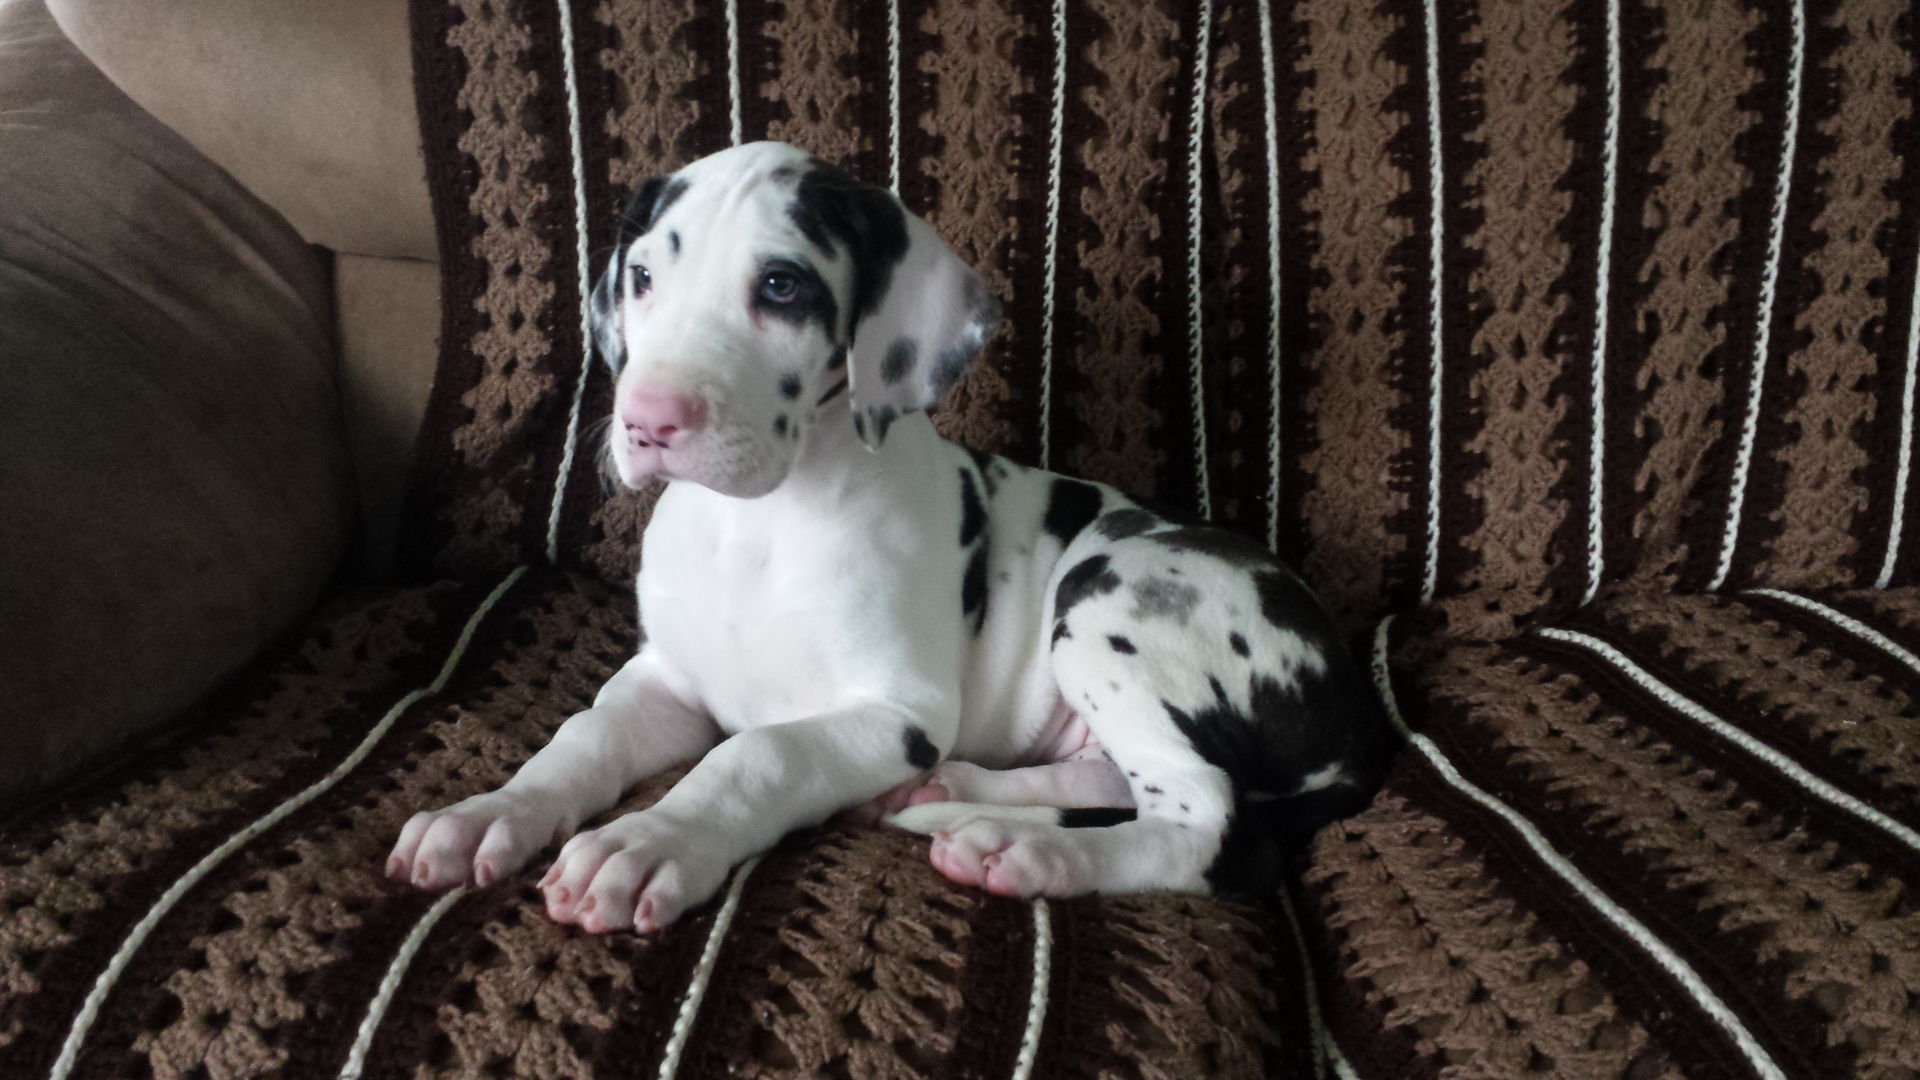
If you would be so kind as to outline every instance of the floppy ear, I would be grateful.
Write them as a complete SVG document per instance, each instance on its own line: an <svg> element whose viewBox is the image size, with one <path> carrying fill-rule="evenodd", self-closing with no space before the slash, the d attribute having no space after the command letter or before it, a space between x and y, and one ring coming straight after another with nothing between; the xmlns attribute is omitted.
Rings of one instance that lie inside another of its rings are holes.
<svg viewBox="0 0 1920 1080"><path fill-rule="evenodd" d="M837 254L836 240L848 246L854 278L848 316L849 377L855 427L868 447L877 449L898 416L931 406L960 375L997 325L1000 309L981 278L958 257L929 225L910 214L888 190L861 182L835 167L816 161L799 182L791 214L796 225L824 251Z"/></svg>
<svg viewBox="0 0 1920 1080"><path fill-rule="evenodd" d="M929 224L903 211L907 247L890 275L881 282L864 317L856 311L849 354L849 374L856 429L869 447L878 449L897 417L932 405L957 381L998 325L1000 310L984 280L954 253Z"/></svg>
<svg viewBox="0 0 1920 1080"><path fill-rule="evenodd" d="M650 230L654 221L685 189L686 182L663 177L651 177L638 187L620 215L616 246L589 297L589 326L594 344L616 375L625 363L625 346L620 303L624 274L623 256L630 243Z"/></svg>

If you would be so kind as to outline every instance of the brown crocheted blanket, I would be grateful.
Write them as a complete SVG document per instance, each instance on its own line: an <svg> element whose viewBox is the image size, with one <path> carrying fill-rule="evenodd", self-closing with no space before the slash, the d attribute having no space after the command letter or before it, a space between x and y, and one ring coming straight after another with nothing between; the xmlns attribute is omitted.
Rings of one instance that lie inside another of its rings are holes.
<svg viewBox="0 0 1920 1080"><path fill-rule="evenodd" d="M1920 1073L1920 752L1920 604L1912 465L1919 211L1913 15L1878 0L1449 0L1060 0L603 0L563 8L530 0L414 0L416 71L446 272L442 361L422 443L408 540L427 587L339 601L119 772L0 827L0 1078L416 1076L1255 1077L1912 1077ZM1173 895L1021 904L949 885L910 836L829 828L796 835L735 876L729 892L660 936L581 935L545 920L527 874L492 889L425 896L382 879L381 858L408 814L498 784L592 694L637 640L629 585L650 500L601 491L590 435L611 388L581 352L581 266L609 244L621 189L739 138L781 138L887 179L1001 290L1007 326L937 418L961 442L1109 482L1244 531L1296 563L1374 650L1381 689L1416 734L1371 810L1323 832L1293 889L1245 903Z"/></svg>

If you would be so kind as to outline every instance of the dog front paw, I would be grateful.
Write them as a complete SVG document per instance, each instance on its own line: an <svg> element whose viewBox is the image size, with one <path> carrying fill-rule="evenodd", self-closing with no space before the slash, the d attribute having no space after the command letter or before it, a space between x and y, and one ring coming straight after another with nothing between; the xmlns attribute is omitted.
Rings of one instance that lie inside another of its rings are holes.
<svg viewBox="0 0 1920 1080"><path fill-rule="evenodd" d="M689 908L711 897L724 881L732 861L715 838L651 811L638 811L601 828L579 834L567 843L540 885L545 895L549 916L558 922L574 924L593 934L626 929L645 934L668 926Z"/></svg>
<svg viewBox="0 0 1920 1080"><path fill-rule="evenodd" d="M391 880L407 882L424 889L443 889L465 884L488 886L522 867L534 853L549 843L559 841L571 827L560 809L539 798L501 790L478 795L437 811L421 812L408 821L386 863L386 874Z"/></svg>

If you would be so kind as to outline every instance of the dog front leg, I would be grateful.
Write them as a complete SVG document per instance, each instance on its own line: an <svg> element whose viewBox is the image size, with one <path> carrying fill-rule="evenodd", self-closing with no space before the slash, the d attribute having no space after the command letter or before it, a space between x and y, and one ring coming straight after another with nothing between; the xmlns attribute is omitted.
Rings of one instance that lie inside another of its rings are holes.
<svg viewBox="0 0 1920 1080"><path fill-rule="evenodd" d="M385 867L390 878L436 889L461 884L487 885L519 869L540 847L571 836L583 821L615 805L624 791L640 780L705 753L719 738L718 726L671 691L667 674L644 649L604 685L593 706L564 722L549 743L498 790L478 795L437 811L417 813L403 829Z"/></svg>
<svg viewBox="0 0 1920 1080"><path fill-rule="evenodd" d="M661 928L718 890L731 866L770 847L793 828L820 823L836 811L861 802L933 766L952 744L958 717L935 720L896 707L873 705L744 731L718 745L656 805L571 839L542 883L551 917L596 933L630 927L642 933Z"/></svg>

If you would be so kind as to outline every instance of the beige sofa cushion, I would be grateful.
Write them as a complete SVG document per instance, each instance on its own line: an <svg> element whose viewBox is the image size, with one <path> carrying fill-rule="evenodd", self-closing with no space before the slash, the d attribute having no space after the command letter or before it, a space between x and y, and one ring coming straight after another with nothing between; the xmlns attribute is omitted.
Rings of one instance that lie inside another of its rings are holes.
<svg viewBox="0 0 1920 1080"><path fill-rule="evenodd" d="M308 241L342 252L427 259L437 258L414 96L406 0L329 0L323 3L263 4L241 0L50 0L64 31L122 90L286 217Z"/></svg>
<svg viewBox="0 0 1920 1080"><path fill-rule="evenodd" d="M324 261L276 214L120 93L67 42L39 0L0 0L0 231L0 688L0 804L23 796L121 744L129 734L179 712L310 607L331 574L350 524L352 502L331 358L330 307Z"/></svg>

